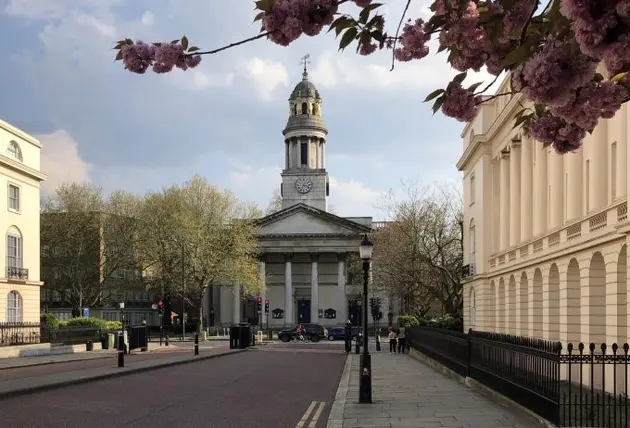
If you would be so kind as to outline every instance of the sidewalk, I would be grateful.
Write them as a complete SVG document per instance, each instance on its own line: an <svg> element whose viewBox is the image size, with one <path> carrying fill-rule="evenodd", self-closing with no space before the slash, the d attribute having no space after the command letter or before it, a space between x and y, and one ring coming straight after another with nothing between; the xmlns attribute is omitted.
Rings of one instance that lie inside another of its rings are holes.
<svg viewBox="0 0 630 428"><path fill-rule="evenodd" d="M117 358L110 353L108 364L97 367L32 376L9 379L0 381L0 398L4 396L12 396L29 393L82 383L155 369L195 362L246 351L247 350L232 350L222 347L200 349L200 355L196 356L188 354L184 355L180 353L173 355L166 355L160 358L142 359L125 358L125 367L121 368L117 367Z"/></svg>
<svg viewBox="0 0 630 428"><path fill-rule="evenodd" d="M326 428L417 428L442 427L499 428L503 427L532 428L541 427L536 422L515 414L506 408L453 379L446 376L408 355L400 355L381 352L372 354L373 384L373 404L358 404L359 390L359 366L360 356L355 354L349 355Z"/></svg>

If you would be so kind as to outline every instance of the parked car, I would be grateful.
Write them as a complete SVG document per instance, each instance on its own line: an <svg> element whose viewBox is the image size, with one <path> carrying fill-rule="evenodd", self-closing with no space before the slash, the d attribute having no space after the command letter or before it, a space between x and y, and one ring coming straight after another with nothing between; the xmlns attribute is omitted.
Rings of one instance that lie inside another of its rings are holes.
<svg viewBox="0 0 630 428"><path fill-rule="evenodd" d="M327 329L323 325L314 323L303 323L299 324L292 328L283 330L278 333L278 339L284 342L289 342L293 337L297 335L297 327L300 325L304 326L306 339L310 340L314 342L318 342L319 340L327 338L328 334Z"/></svg>
<svg viewBox="0 0 630 428"><path fill-rule="evenodd" d="M345 327L335 327L329 330L328 336L328 340L332 341L337 340L345 340ZM357 339L357 337L362 337L362 333L358 327L352 327L351 332L353 341Z"/></svg>

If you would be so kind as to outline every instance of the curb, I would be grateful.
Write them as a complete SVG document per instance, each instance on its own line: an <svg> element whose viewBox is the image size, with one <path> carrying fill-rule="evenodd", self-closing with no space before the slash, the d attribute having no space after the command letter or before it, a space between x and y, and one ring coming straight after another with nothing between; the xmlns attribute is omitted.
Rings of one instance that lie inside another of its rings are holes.
<svg viewBox="0 0 630 428"><path fill-rule="evenodd" d="M148 367L132 368L123 368L119 371L80 378L66 380L16 389L9 391L0 391L0 399L7 397L12 397L61 388L68 386L86 383L111 378L121 377L129 374L133 374L145 372L157 369L187 364L240 353L248 351L246 349L240 349L227 352L195 357L185 360L175 361L153 365Z"/></svg>
<svg viewBox="0 0 630 428"><path fill-rule="evenodd" d="M343 417L345 409L348 387L350 380L352 361L352 354L348 354L346 360L339 385L329 415L326 426L326 428L342 428L343 424Z"/></svg>

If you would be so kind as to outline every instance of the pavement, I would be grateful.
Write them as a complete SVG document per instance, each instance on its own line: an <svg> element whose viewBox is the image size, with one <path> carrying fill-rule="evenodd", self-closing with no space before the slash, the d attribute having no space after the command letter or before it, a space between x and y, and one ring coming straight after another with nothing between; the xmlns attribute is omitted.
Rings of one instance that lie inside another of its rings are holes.
<svg viewBox="0 0 630 428"><path fill-rule="evenodd" d="M211 359L112 378L52 390L33 393L27 397L7 397L0 399L0 413L3 427L20 428L73 428L83 426L94 428L170 428L174 427L201 428L325 428L327 419L347 357L337 349L331 348L329 353L301 352L267 352L261 347L259 352L247 351L221 358Z"/></svg>
<svg viewBox="0 0 630 428"><path fill-rule="evenodd" d="M434 427L503 428L530 428L541 427L537 422L515 413L477 392L406 354L392 354L388 352L372 353L372 372L373 404L359 404L359 367L360 355L350 354L345 366L344 371L327 424L327 428L430 428Z"/></svg>

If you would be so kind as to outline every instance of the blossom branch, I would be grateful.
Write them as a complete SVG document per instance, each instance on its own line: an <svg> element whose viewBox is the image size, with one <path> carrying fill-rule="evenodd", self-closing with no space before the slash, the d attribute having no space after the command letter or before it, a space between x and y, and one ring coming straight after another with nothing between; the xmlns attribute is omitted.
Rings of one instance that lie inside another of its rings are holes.
<svg viewBox="0 0 630 428"><path fill-rule="evenodd" d="M393 43L392 48L392 64L390 70L391 71L393 71L395 67L395 53L396 45L404 19L410 6L411 0L407 0L406 4L398 24Z"/></svg>
<svg viewBox="0 0 630 428"><path fill-rule="evenodd" d="M516 92L508 91L510 92L506 92L498 94L493 95L486 98L478 102L477 105L479 105L497 98L502 96L511 95L515 95L519 93L520 92Z"/></svg>
<svg viewBox="0 0 630 428"><path fill-rule="evenodd" d="M491 83L486 86L483 90L478 93L478 94L482 94L488 90L498 79L499 75L497 75L492 81Z"/></svg>
<svg viewBox="0 0 630 428"><path fill-rule="evenodd" d="M189 53L186 55L209 55L218 53L228 49L248 43L262 38L267 36L273 32L264 32L252 37L236 42L230 44L216 49L206 51Z"/></svg>

